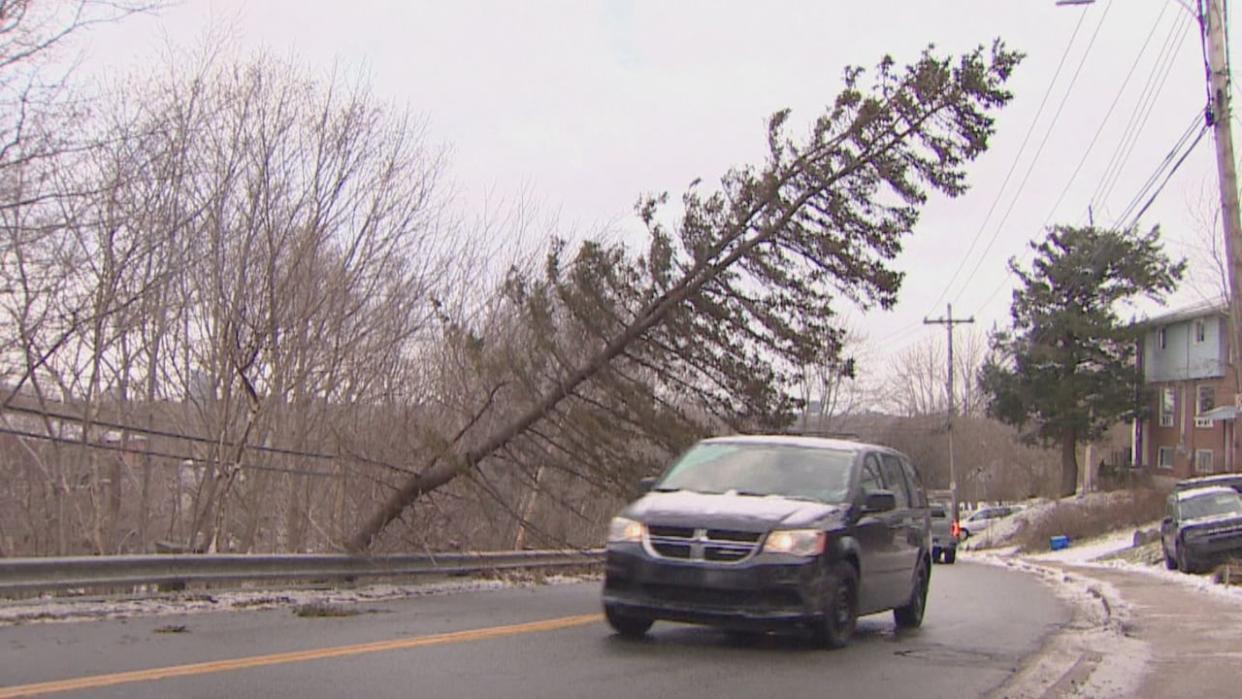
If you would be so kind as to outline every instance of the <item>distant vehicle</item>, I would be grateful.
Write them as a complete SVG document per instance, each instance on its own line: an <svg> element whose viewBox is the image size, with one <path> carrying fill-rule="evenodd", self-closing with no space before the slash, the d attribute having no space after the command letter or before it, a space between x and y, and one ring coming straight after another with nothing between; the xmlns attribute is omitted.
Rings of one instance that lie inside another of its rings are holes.
<svg viewBox="0 0 1242 699"><path fill-rule="evenodd" d="M1232 488L1218 485L1178 491L1170 495L1167 502L1168 512L1161 525L1161 538L1164 560L1167 568L1189 573L1199 572L1228 557L1242 555L1242 496Z"/></svg>
<svg viewBox="0 0 1242 699"><path fill-rule="evenodd" d="M778 436L741 436L703 440L682 455L648 491L612 521L608 539L602 600L607 621L621 636L640 637L659 619L713 625L745 633L794 628L809 630L817 641L831 648L847 645L859 616L892 610L898 627L918 627L922 621L931 573L930 519L926 495L918 473L905 455L881 446L821 438Z"/></svg>
<svg viewBox="0 0 1242 699"><path fill-rule="evenodd" d="M960 523L960 539L967 539L973 536L981 535L999 521L1012 515L1022 510L1021 506L986 506L974 511Z"/></svg>
<svg viewBox="0 0 1242 699"><path fill-rule="evenodd" d="M960 536L960 524L957 518L951 492L947 491L929 491L932 535L932 561L938 563L942 561L946 564L954 564L956 556L956 551Z"/></svg>
<svg viewBox="0 0 1242 699"><path fill-rule="evenodd" d="M1210 486L1220 486L1229 487L1242 494L1242 473L1225 473L1184 479L1178 481L1173 488L1175 492Z"/></svg>

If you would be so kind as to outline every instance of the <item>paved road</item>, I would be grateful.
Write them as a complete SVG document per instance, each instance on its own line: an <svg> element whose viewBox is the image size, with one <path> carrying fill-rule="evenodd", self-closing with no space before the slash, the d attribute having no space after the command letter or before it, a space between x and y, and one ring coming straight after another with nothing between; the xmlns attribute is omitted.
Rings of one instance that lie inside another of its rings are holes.
<svg viewBox="0 0 1242 699"><path fill-rule="evenodd" d="M0 628L0 698L22 685L81 678L80 687L63 695L87 697L247 697L298 698L347 696L494 697L747 697L751 696L978 697L1002 682L1047 634L1069 621L1070 611L1032 577L999 568L961 563L935 567L927 616L922 630L896 634L889 614L863 618L854 644L841 651L823 651L798 638L773 636L749 646L713 629L658 623L646 641L627 641L611 634L598 615L598 584L583 584L460 594L363 605L365 614L338 618L299 618L285 610L73 623L39 624ZM186 625L184 633L156 633L168 625Z"/></svg>

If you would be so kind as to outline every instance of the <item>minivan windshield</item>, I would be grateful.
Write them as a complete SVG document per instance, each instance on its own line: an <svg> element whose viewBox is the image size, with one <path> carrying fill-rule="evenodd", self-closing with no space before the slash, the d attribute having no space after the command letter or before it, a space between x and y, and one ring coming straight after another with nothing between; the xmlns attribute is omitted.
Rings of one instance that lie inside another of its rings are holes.
<svg viewBox="0 0 1242 699"><path fill-rule="evenodd" d="M673 464L655 490L660 491L684 490L705 493L735 492L741 495L767 496L773 495L837 503L846 501L848 493L850 468L854 458L853 451L775 444L714 442L696 445Z"/></svg>

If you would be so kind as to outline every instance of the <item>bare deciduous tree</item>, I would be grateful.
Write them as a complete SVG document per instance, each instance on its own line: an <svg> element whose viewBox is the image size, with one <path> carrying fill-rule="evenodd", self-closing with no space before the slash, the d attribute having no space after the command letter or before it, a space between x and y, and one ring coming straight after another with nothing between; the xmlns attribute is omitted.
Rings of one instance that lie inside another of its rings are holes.
<svg viewBox="0 0 1242 699"><path fill-rule="evenodd" d="M941 333L913 344L891 359L885 386L884 396L887 407L895 413L906 416L945 414L947 410L947 373L948 368L946 342ZM983 332L973 327L955 330L954 353L954 386L956 414L964 416L982 416L984 404L977 388L977 372L987 356L987 340Z"/></svg>
<svg viewBox="0 0 1242 699"><path fill-rule="evenodd" d="M802 368L795 389L804 406L804 410L797 426L810 433L829 434L838 431L840 418L862 409L874 396L874 388L868 385L867 358L860 354L866 349L866 338L855 327L844 331L840 355L827 357L821 362L814 363Z"/></svg>

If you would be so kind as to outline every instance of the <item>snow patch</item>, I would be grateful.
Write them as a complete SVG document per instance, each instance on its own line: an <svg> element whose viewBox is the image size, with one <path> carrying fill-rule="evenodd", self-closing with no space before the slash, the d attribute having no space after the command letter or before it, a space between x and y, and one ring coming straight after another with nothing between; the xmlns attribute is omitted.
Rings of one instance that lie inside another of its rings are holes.
<svg viewBox="0 0 1242 699"><path fill-rule="evenodd" d="M1166 568L1160 563L1153 565L1123 560L1113 560L1108 558L1133 548L1134 529L1125 529L1079 543L1072 542L1069 548L1058 551L1024 555L1024 559L1036 561L1051 561L1089 567L1117 569L1138 572L1218 598L1226 599L1236 603L1242 603L1242 586L1231 586L1214 583L1211 574L1188 574ZM1159 529L1160 521L1156 520L1135 529ZM992 556L1010 555L995 551Z"/></svg>
<svg viewBox="0 0 1242 699"><path fill-rule="evenodd" d="M1118 553L1132 547L1134 536L1134 529L1125 529L1081 542L1071 541L1068 548L1060 550L1028 555L1029 559L1079 564L1088 562ZM1147 529L1159 526L1159 520L1138 528Z"/></svg>
<svg viewBox="0 0 1242 699"><path fill-rule="evenodd" d="M579 583L599 578L596 576L577 576L558 574L537 579L462 579L409 585L377 584L351 589L308 589L190 592L152 597L118 599L112 598L57 598L49 596L0 604L0 625L110 619L299 607L308 604L339 605L495 590L540 584L555 585Z"/></svg>

